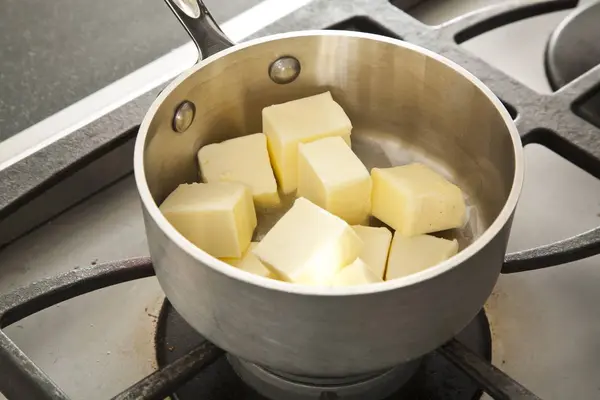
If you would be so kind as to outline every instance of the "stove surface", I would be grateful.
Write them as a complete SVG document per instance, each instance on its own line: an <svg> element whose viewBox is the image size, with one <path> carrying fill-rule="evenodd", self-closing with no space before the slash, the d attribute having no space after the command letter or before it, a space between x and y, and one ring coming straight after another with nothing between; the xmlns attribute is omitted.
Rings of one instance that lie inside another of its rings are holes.
<svg viewBox="0 0 600 400"><path fill-rule="evenodd" d="M600 281L599 256L560 266L538 271L501 276L497 286L486 307L492 333L493 363L543 399L588 399L600 397L600 365L596 349L600 348L600 322L597 311L600 295L596 285ZM112 287L71 300L29 317L5 329L10 338L73 399L103 399L115 395L157 368L154 347L156 321L164 296L154 277ZM121 258L148 254L139 202L133 179L129 176L0 251L0 293L5 293L32 282L73 268ZM600 225L600 182L542 146L530 145L526 147L526 174L523 195L514 220L509 251L520 250L566 237ZM548 36L569 12L559 12L519 22L490 32L464 43L468 50L540 93L551 92L544 71L543 56ZM458 11L500 1L442 1L429 0L413 12L427 23L437 23Z"/></svg>

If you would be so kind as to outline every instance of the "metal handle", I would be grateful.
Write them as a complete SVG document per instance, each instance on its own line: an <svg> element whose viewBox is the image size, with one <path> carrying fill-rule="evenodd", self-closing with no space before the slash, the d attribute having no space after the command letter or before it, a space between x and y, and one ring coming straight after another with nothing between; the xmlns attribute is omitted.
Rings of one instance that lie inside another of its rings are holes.
<svg viewBox="0 0 600 400"><path fill-rule="evenodd" d="M596 228L579 235L550 244L506 255L502 271L504 274L521 272L545 268L562 264L578 260L600 254L600 228Z"/></svg>
<svg viewBox="0 0 600 400"><path fill-rule="evenodd" d="M165 0L165 1L193 40L200 53L200 59L204 59L225 49L233 46L233 42L224 34L204 4L203 0Z"/></svg>

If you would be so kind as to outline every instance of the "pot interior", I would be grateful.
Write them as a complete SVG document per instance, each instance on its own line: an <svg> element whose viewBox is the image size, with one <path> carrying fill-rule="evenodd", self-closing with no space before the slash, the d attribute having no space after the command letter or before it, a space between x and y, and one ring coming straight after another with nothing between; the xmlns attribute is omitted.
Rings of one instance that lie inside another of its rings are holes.
<svg viewBox="0 0 600 400"><path fill-rule="evenodd" d="M497 98L471 77L437 56L397 41L362 34L334 32L318 34L313 32L273 38L217 55L200 65L167 94L162 103L150 115L144 145L144 165L147 184L157 205L180 183L199 181L196 153L204 145L243 135L261 132L261 111L264 107L329 90L353 122L352 148L368 168L400 165L415 161L423 162L433 167L459 186L465 194L469 205L469 223L463 228L442 235L457 237L462 249L481 235L499 214L509 195L514 180L516 152L511 131L512 121ZM283 55L298 58L302 71L294 83L276 84L268 76L269 65ZM184 99L193 102L196 109L195 117L189 129L183 133L176 133L172 127L174 111ZM257 236L262 236L281 214L277 212L270 215L260 215Z"/></svg>

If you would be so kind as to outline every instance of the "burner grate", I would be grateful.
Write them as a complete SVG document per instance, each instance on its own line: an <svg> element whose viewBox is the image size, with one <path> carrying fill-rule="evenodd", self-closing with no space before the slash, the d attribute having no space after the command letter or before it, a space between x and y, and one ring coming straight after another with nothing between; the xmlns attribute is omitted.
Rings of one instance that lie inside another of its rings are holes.
<svg viewBox="0 0 600 400"><path fill-rule="evenodd" d="M37 312L74 297L113 285L155 275L150 259L142 257L126 260L111 262L87 268L78 269L35 283L11 293L0 297L0 329ZM222 351L207 341L195 341L196 347L163 367L116 396L112 400L160 400L174 392L204 369L213 367L226 361L221 357ZM68 400L67 395L41 370L0 330L0 391L9 398L27 398L43 400ZM484 390L501 398L529 400L539 399L525 388L489 363L482 356L489 360L489 340L483 332L483 340L475 338L473 346L481 348L476 353L455 338L438 350L439 354L458 366ZM479 390L468 388L460 377L455 378L453 390ZM477 319L478 323L471 329L480 330L488 326L485 317L482 313ZM426 398L438 395L434 388L431 392L409 392ZM422 390L424 375L417 375L418 389L408 386L407 390ZM434 366L446 368L438 355L432 354ZM472 342L473 332L464 331L466 340ZM165 313L168 306L164 306L160 317L166 322ZM164 353L159 361L167 362ZM432 367L431 363L425 365L426 371ZM157 335L165 334L160 327ZM171 318L178 318L171 312ZM431 385L424 385L426 390Z"/></svg>
<svg viewBox="0 0 600 400"><path fill-rule="evenodd" d="M480 386L466 374L453 366L452 362L437 351L424 357L418 370L400 390L385 398L386 400L405 399L419 400L434 399L459 400L473 400L481 398L482 392ZM269 400L254 391L240 379L226 358L222 357L218 361L177 389L174 394L175 400L197 399L242 400ZM158 364L159 368L166 367L186 354L195 347L207 343L205 339L180 316L166 299L159 315L155 340ZM466 346L487 366L491 360L491 334L489 324L485 314L482 310L468 327L457 336L458 341ZM464 353L463 349L459 349L452 353L459 357Z"/></svg>
<svg viewBox="0 0 600 400"><path fill-rule="evenodd" d="M316 0L260 32L257 36L288 31L321 28L358 30L400 38L439 53L460 64L477 76L502 100L515 119L524 144L537 143L547 147L596 177L600 179L600 129L577 115L573 110L592 97L600 85L600 65L593 68L551 94L540 94L528 88L460 47L460 43L501 26L537 15L572 8L578 3L574 0L551 0L517 1L483 9L437 26L428 26L416 20L386 0ZM111 127L120 126L112 135L99 135L105 143L91 142L95 131L104 131L103 119L74 132L66 141L61 141L41 151L39 156L44 158L44 163L37 162L34 155L0 172L0 180L7 183L7 190L0 193L0 217L4 218L54 183L76 170L92 156L97 157L101 149L130 138L132 130L136 129L150 99L154 97L152 91L128 103L111 114L123 119L120 124L110 123ZM150 259L142 258L105 264L86 269L80 269L33 284L16 292L0 297L0 328L60 302L94 290L127 281L153 275ZM0 330L0 390L10 398L63 399L68 397ZM220 350L206 342L147 377L116 397L120 399L161 399L220 357ZM507 255L502 273L513 273L547 267L576 260L600 253L600 227L571 238L533 249ZM532 399L538 398L455 340L438 351L459 366L487 392L497 398ZM77 138L83 139L77 157L64 158L65 148L72 149ZM44 165L44 171L39 171L39 165Z"/></svg>

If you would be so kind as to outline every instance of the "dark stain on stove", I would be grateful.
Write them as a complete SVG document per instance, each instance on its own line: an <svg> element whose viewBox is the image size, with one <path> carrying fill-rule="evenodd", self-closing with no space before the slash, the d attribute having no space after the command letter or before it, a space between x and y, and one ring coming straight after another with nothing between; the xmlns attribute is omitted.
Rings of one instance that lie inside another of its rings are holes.
<svg viewBox="0 0 600 400"><path fill-rule="evenodd" d="M147 307L145 310L147 315L152 318L155 323L157 321L159 317L157 315L153 314L152 313L147 311Z"/></svg>

